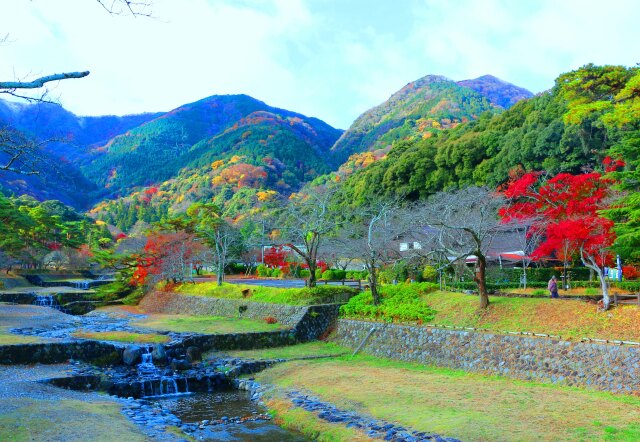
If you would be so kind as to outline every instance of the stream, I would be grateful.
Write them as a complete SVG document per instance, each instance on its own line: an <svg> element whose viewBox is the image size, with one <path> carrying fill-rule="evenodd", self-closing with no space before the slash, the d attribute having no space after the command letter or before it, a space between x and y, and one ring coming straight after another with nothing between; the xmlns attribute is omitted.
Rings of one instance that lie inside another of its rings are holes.
<svg viewBox="0 0 640 442"><path fill-rule="evenodd" d="M185 424L201 424L204 420L207 425L200 425L199 429L192 434L199 440L212 441L246 441L265 442L269 441L296 442L308 441L309 439L279 427L270 420L249 420L267 412L267 409L250 400L249 392L238 390L228 390L209 393L199 393L155 399L151 402L174 414ZM237 420L237 418L248 419L241 423L225 422Z"/></svg>

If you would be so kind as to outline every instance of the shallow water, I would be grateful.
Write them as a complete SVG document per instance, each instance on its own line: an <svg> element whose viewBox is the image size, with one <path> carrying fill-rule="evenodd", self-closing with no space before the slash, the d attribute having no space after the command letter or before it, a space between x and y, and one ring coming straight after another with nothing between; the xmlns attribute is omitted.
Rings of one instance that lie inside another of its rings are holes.
<svg viewBox="0 0 640 442"><path fill-rule="evenodd" d="M159 404L173 413L185 423L198 423L204 420L214 421L226 417L230 418L247 417L268 412L265 408L250 400L249 392L233 390L211 393L201 393L185 396L179 396L155 400ZM300 442L309 440L300 435L288 431L276 425L271 421L254 421L236 424L232 423L215 425L207 425L204 430L199 430L195 435L198 439L212 441L249 441L264 442L271 441L294 442Z"/></svg>

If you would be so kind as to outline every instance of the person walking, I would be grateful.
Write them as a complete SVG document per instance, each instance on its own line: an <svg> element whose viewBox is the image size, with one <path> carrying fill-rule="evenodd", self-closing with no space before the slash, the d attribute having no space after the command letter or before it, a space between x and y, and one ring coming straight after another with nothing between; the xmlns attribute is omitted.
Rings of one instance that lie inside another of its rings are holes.
<svg viewBox="0 0 640 442"><path fill-rule="evenodd" d="M557 281L555 275L553 275L549 281L548 284L548 289L552 298L559 298L558 291Z"/></svg>

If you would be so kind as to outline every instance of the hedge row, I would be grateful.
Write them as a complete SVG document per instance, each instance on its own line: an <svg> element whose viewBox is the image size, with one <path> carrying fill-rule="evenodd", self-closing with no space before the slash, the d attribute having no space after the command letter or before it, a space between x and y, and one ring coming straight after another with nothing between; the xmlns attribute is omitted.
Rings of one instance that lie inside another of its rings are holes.
<svg viewBox="0 0 640 442"><path fill-rule="evenodd" d="M631 292L640 292L640 281L610 281L609 286L613 288L619 288ZM488 291L503 291L507 289L515 289L523 287L517 283L487 283L486 285ZM477 285L473 282L457 282L447 284L447 287L459 290L477 290ZM571 281L569 285L573 288L600 288L600 284L599 281ZM531 281L527 281L527 287L537 289L537 288L546 289L547 287L547 282Z"/></svg>

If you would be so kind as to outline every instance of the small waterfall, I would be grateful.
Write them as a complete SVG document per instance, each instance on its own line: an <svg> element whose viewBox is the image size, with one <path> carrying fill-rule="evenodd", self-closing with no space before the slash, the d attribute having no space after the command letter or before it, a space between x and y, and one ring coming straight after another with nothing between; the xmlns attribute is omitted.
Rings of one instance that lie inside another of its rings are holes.
<svg viewBox="0 0 640 442"><path fill-rule="evenodd" d="M38 295L35 293L31 293L35 298L33 305L44 307L49 307L67 314L69 310L65 308L60 305L54 295Z"/></svg>
<svg viewBox="0 0 640 442"><path fill-rule="evenodd" d="M144 352L141 356L141 363L137 365L137 371L139 376L144 377L158 376L160 372L158 368L153 364L152 353L148 347L145 354Z"/></svg>
<svg viewBox="0 0 640 442"><path fill-rule="evenodd" d="M77 289L88 290L93 280L79 280L73 282L73 287Z"/></svg>
<svg viewBox="0 0 640 442"><path fill-rule="evenodd" d="M137 366L137 371L140 378L140 389L141 397L157 397L184 394L190 394L187 377L181 378L177 378L173 376L160 376L160 369L153 364L151 349L147 348L145 353L141 354L141 362ZM184 380L184 388L182 392L178 385L179 380Z"/></svg>

